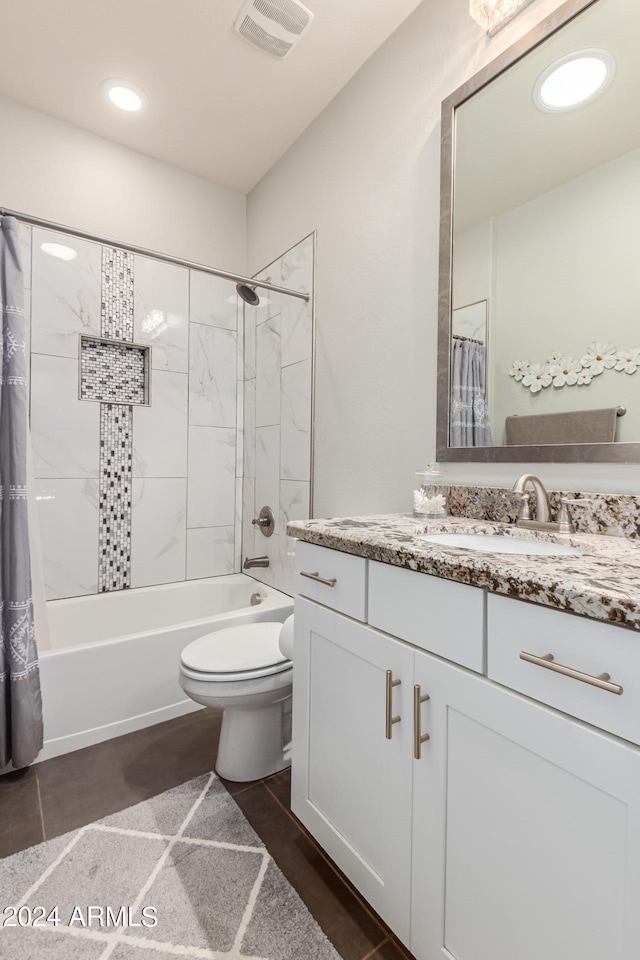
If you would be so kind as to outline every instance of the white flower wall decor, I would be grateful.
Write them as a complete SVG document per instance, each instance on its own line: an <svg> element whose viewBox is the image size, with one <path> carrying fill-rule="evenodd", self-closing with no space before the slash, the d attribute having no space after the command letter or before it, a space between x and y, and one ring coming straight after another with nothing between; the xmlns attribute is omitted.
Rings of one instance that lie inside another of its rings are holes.
<svg viewBox="0 0 640 960"><path fill-rule="evenodd" d="M581 359L582 366L589 369L589 371L593 376L601 374L606 369L610 369L615 366L617 358L616 354L617 349L614 343L596 343L589 344L587 352Z"/></svg>
<svg viewBox="0 0 640 960"><path fill-rule="evenodd" d="M515 360L509 372L510 376L534 394L551 385L557 388L568 386L582 386L590 384L593 378L600 375L607 369L633 375L640 366L640 347L618 350L613 342L593 342L588 346L585 354L578 361L555 350L544 363L531 363L527 360Z"/></svg>
<svg viewBox="0 0 640 960"><path fill-rule="evenodd" d="M533 364L529 365L522 379L522 385L529 388L532 393L539 392L542 388L550 385L552 381L551 366L547 363L541 364Z"/></svg>

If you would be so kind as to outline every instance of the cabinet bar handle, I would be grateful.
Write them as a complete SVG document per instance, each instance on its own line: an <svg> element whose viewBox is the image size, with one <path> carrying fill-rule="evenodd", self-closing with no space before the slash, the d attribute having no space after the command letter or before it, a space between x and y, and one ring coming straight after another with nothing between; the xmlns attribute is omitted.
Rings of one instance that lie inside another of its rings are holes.
<svg viewBox="0 0 640 960"><path fill-rule="evenodd" d="M519 656L523 660L550 670L586 683L617 695L623 695L623 686L610 682L611 679L609 674L605 672L597 676L593 676L555 662L552 654L548 654L541 657L522 651Z"/></svg>
<svg viewBox="0 0 640 960"><path fill-rule="evenodd" d="M414 756L416 760L421 760L421 749L422 744L431 738L428 733L421 734L421 704L430 699L428 694L422 695L420 685L415 684L414 687Z"/></svg>
<svg viewBox="0 0 640 960"><path fill-rule="evenodd" d="M388 740L392 740L392 725L401 721L400 715L392 716L392 691L393 687L400 685L402 680L393 678L392 670L386 670L386 731L385 735Z"/></svg>
<svg viewBox="0 0 640 960"><path fill-rule="evenodd" d="M319 576L319 572L310 572L300 571L300 575L302 576L329 586L330 587L334 587L337 581L336 577L327 579Z"/></svg>

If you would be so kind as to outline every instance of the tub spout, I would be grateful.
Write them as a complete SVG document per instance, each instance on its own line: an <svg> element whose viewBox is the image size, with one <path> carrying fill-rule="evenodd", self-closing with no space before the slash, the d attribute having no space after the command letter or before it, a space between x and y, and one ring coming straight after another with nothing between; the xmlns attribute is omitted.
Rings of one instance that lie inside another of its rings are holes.
<svg viewBox="0 0 640 960"><path fill-rule="evenodd" d="M262 557L250 558L246 557L243 565L243 569L249 569L255 567L269 567L269 559L266 555Z"/></svg>

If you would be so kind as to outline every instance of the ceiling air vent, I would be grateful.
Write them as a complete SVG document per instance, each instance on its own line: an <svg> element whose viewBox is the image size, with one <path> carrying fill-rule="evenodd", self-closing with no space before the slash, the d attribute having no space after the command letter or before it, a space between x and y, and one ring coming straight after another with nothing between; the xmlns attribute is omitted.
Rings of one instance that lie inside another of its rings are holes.
<svg viewBox="0 0 640 960"><path fill-rule="evenodd" d="M298 0L247 0L241 9L235 24L235 29L238 34L251 43L266 52L281 58L287 55L299 41L313 19L314 14Z"/></svg>

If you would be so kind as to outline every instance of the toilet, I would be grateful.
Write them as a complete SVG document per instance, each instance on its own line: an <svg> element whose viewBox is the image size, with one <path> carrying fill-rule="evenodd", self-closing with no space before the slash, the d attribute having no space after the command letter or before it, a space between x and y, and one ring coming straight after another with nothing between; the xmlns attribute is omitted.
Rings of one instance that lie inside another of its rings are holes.
<svg viewBox="0 0 640 960"><path fill-rule="evenodd" d="M290 766L290 745L293 639L293 614L284 622L253 622L229 627L205 635L192 642L182 651L179 672L180 686L189 697L198 703L224 709L215 769L220 777L233 781L244 782L262 778Z"/></svg>

